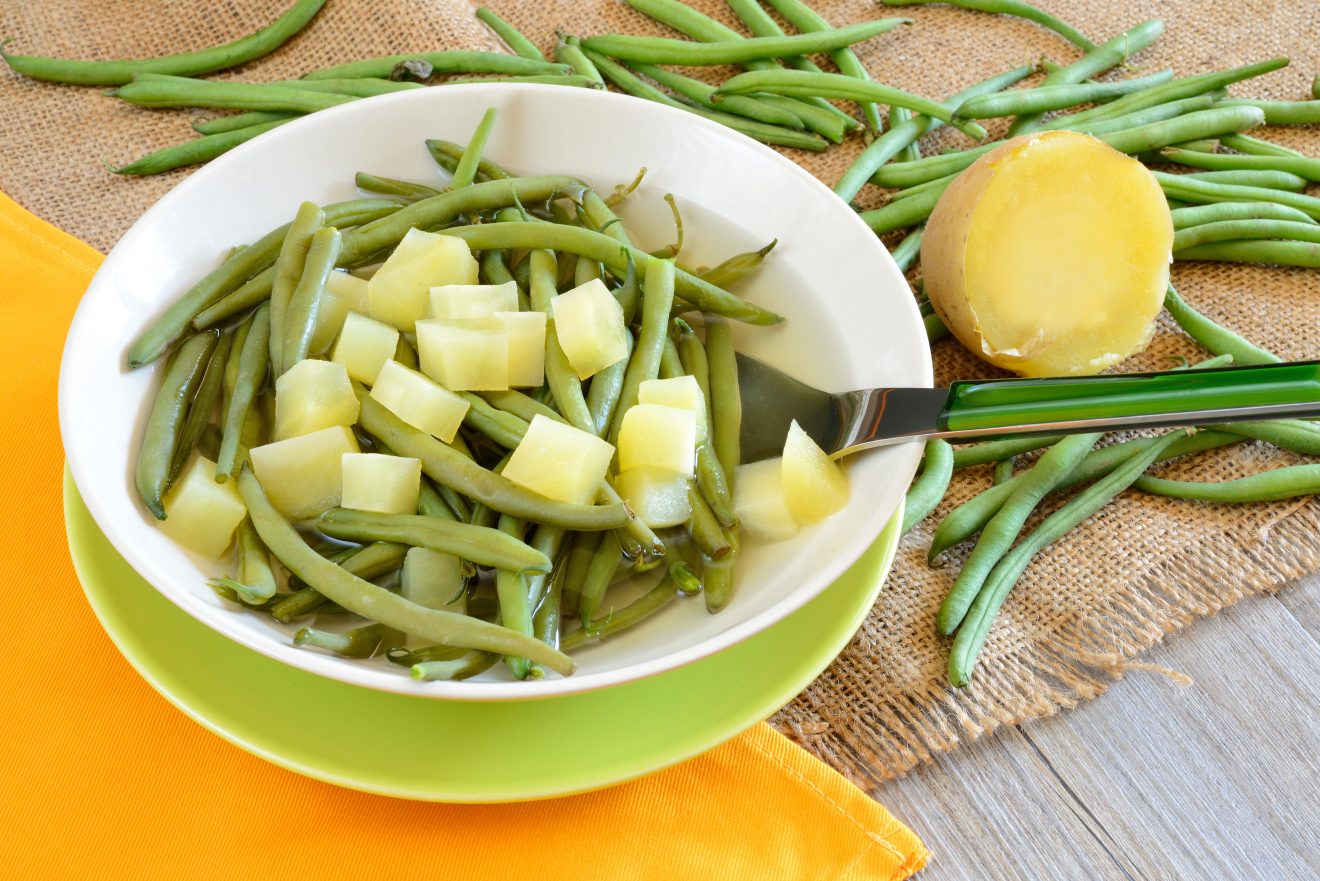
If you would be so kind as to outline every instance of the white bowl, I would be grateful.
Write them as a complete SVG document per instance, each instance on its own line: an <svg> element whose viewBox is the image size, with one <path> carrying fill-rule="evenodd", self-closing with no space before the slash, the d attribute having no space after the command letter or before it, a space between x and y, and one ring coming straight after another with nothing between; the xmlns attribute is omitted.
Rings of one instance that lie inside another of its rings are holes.
<svg viewBox="0 0 1320 881"><path fill-rule="evenodd" d="M251 241L291 218L300 202L356 198L355 171L416 180L441 179L422 142L429 137L464 142L488 107L500 112L485 155L517 172L575 174L607 193L646 166L645 182L619 209L639 245L652 250L673 241L672 219L662 195L675 194L686 224L685 263L709 265L777 238L779 247L739 292L789 318L777 328L735 326L736 346L831 392L871 386L930 386L933 374L923 327L908 286L885 249L851 209L795 163L740 134L685 112L606 92L546 86L474 84L417 90L358 101L298 120L245 144L193 174L150 209L110 253L80 304L65 347L59 389L60 428L73 477L98 525L135 569L184 611L241 644L304 670L370 688L449 699L506 700L547 697L611 686L670 669L726 648L793 612L824 589L860 556L894 513L918 465L921 445L909 444L861 454L848 463L853 491L848 509L786 543L747 547L738 566L734 599L720 615L707 615L700 600L677 602L635 630L576 652L580 670L570 677L517 682L499 665L473 681L417 683L383 661L350 661L290 644L293 629L222 602L205 586L205 579L229 567L189 555L157 530L133 489L132 464L160 367L130 371L124 366L127 347L163 308L218 263L233 245Z"/></svg>

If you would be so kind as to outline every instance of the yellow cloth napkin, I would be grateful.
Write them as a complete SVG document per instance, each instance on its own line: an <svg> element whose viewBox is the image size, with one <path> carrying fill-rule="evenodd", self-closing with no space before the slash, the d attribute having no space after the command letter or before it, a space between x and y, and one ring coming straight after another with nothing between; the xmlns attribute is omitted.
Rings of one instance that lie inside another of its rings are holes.
<svg viewBox="0 0 1320 881"><path fill-rule="evenodd" d="M267 764L205 731L156 694L117 652L98 624L77 584L65 544L61 500L62 452L58 436L55 389L63 340L79 299L103 255L42 221L0 193L0 345L9 369L0 421L0 530L11 549L0 572L0 610L7 629L0 669L0 861L7 877L135 879L397 878L530 879L903 879L923 867L928 853L914 834L843 777L763 724L701 757L638 781L593 793L534 803L482 806L417 803L341 789Z"/></svg>

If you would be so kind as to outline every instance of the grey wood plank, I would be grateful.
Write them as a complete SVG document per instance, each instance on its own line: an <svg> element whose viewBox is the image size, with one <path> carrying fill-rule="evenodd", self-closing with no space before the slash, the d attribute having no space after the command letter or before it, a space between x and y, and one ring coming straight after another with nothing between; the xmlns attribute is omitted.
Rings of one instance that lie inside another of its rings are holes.
<svg viewBox="0 0 1320 881"><path fill-rule="evenodd" d="M935 855L922 880L1091 878L1100 879L1308 879L1320 877L1320 676L1320 645L1292 613L1291 606L1310 608L1316 588L1307 583L1304 596L1257 597L1196 623L1141 658L1190 675L1195 683L1180 687L1157 675L1133 672L1100 698L1061 715L1006 730L877 789L873 794L921 834Z"/></svg>
<svg viewBox="0 0 1320 881"><path fill-rule="evenodd" d="M1316 573L1277 593L1274 598L1282 604L1299 623L1320 644L1320 573Z"/></svg>

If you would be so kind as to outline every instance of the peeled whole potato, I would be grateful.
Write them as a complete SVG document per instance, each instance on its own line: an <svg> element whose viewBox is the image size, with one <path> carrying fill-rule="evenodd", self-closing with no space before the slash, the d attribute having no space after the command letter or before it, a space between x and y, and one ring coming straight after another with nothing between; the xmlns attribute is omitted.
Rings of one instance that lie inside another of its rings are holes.
<svg viewBox="0 0 1320 881"><path fill-rule="evenodd" d="M1151 338L1168 282L1173 230L1168 205L1156 180L1141 164L1086 134L1053 130L1018 137L981 157L952 183L937 203L923 234L921 256L926 293L940 318L965 346L988 362L1029 377L1098 373L1146 347Z"/></svg>

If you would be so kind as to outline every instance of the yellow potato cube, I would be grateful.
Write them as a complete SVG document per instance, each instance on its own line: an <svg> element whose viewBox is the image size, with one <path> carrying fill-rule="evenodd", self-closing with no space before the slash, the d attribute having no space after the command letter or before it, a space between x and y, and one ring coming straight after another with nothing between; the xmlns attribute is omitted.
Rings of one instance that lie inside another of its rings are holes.
<svg viewBox="0 0 1320 881"><path fill-rule="evenodd" d="M641 467L649 467L688 477L694 473L696 438L696 418L690 410L654 404L638 404L629 408L624 414L618 437L619 471L624 472Z"/></svg>
<svg viewBox="0 0 1320 881"><path fill-rule="evenodd" d="M695 415L697 443L702 443L708 438L707 409L704 395L695 377L687 375L665 379L646 380L640 383L638 390L638 403L655 404L689 410Z"/></svg>
<svg viewBox="0 0 1320 881"><path fill-rule="evenodd" d="M429 378L390 359L382 368L369 394L405 422L447 443L452 441L470 405L457 395L434 382Z"/></svg>
<svg viewBox="0 0 1320 881"><path fill-rule="evenodd" d="M401 576L401 595L410 601L429 608L440 609L460 614L466 614L466 580L463 563L458 557L429 549L413 547L405 555Z"/></svg>
<svg viewBox="0 0 1320 881"><path fill-rule="evenodd" d="M544 381L547 316L540 312L501 311L494 316L502 322L508 335L509 358L508 379L509 387L540 387Z"/></svg>
<svg viewBox="0 0 1320 881"><path fill-rule="evenodd" d="M579 377L584 380L605 368L627 357L628 344L622 309L600 279L593 279L551 300L551 311L557 338L570 364Z"/></svg>
<svg viewBox="0 0 1320 881"><path fill-rule="evenodd" d="M834 462L794 420L787 435L784 451L782 470L783 491L789 508L796 519L803 523L814 523L824 519L846 506L849 498L849 487L847 476L839 462Z"/></svg>
<svg viewBox="0 0 1320 881"><path fill-rule="evenodd" d="M417 322L416 326L419 360L422 372L450 390L497 390L509 388L509 338L503 322L495 318L478 318L449 321L430 319Z"/></svg>
<svg viewBox="0 0 1320 881"><path fill-rule="evenodd" d="M236 529L246 515L246 508L238 493L234 482L217 483L214 478L216 463L199 455L174 483L163 499L167 519L158 522L159 528L174 541L188 549L209 558L218 558L230 547Z"/></svg>
<svg viewBox="0 0 1320 881"><path fill-rule="evenodd" d="M429 295L429 318L447 320L489 317L499 312L518 311L518 294L516 282L510 281L500 285L445 285L431 288Z"/></svg>
<svg viewBox="0 0 1320 881"><path fill-rule="evenodd" d="M332 426L352 426L359 416L359 404L344 366L338 363L315 359L306 359L297 363L276 380L274 440L280 440L310 433Z"/></svg>
<svg viewBox="0 0 1320 881"><path fill-rule="evenodd" d="M367 281L343 271L336 271L329 274L309 350L312 354L319 355L329 351L344 324L347 314L351 311L364 315L368 312Z"/></svg>
<svg viewBox="0 0 1320 881"><path fill-rule="evenodd" d="M453 284L477 284L479 267L464 240L412 228L368 282L369 312L371 317L392 325L402 331L412 332L416 321L425 317L429 303L429 292L432 287Z"/></svg>
<svg viewBox="0 0 1320 881"><path fill-rule="evenodd" d="M782 476L782 459L776 458L739 466L735 472L733 500L735 512L742 531L748 538L769 542L781 541L792 537L800 531L800 526L790 509L785 495Z"/></svg>
<svg viewBox="0 0 1320 881"><path fill-rule="evenodd" d="M343 486L341 500L341 507L385 513L415 514L417 510L421 471L421 464L419 459L391 455L355 453L346 453L341 456Z"/></svg>
<svg viewBox="0 0 1320 881"><path fill-rule="evenodd" d="M338 426L256 447L250 450L251 463L255 474L272 504L290 520L296 521L314 517L332 507L340 506L342 494L342 455L360 451L355 436L349 427Z"/></svg>
<svg viewBox="0 0 1320 881"><path fill-rule="evenodd" d="M513 452L504 468L503 475L513 482L550 498L572 503L587 504L593 500L606 474L614 454L614 446L594 435L538 414L534 416L525 435Z"/></svg>
<svg viewBox="0 0 1320 881"><path fill-rule="evenodd" d="M615 480L615 488L642 522L653 529L679 525L687 521L692 514L688 496L688 478L668 471L645 467L639 467L620 473Z"/></svg>
<svg viewBox="0 0 1320 881"><path fill-rule="evenodd" d="M334 349L331 360L344 365L352 379L369 385L375 382L381 366L395 354L401 333L394 327L356 312L348 312Z"/></svg>

